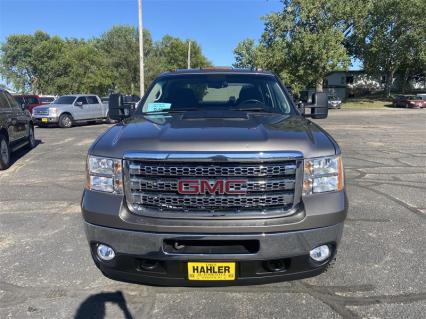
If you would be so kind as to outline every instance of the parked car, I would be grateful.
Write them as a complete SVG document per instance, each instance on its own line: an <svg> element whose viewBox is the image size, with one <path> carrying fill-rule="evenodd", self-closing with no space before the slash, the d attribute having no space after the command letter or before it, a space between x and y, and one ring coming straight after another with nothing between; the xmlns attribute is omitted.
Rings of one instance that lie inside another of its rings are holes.
<svg viewBox="0 0 426 319"><path fill-rule="evenodd" d="M29 112L19 105L9 92L0 88L0 170L7 169L10 165L11 153L23 147L28 147L32 148L35 146L34 129L32 120Z"/></svg>
<svg viewBox="0 0 426 319"><path fill-rule="evenodd" d="M25 107L30 113L31 114L34 107L44 104L43 103L41 99L38 95L24 94L19 94L13 96L19 106Z"/></svg>
<svg viewBox="0 0 426 319"><path fill-rule="evenodd" d="M426 101L426 93L421 93L423 94L417 94L416 96L420 98L421 99Z"/></svg>
<svg viewBox="0 0 426 319"><path fill-rule="evenodd" d="M53 95L44 95L40 96L40 98L43 104L49 104L53 102L57 97Z"/></svg>
<svg viewBox="0 0 426 319"><path fill-rule="evenodd" d="M426 106L426 101L421 98L421 97L413 95L397 95L393 100L393 106L395 107L416 108L425 108Z"/></svg>
<svg viewBox="0 0 426 319"><path fill-rule="evenodd" d="M34 123L40 127L49 125L50 124L58 125L63 128L70 128L74 123L100 120L104 120L108 118L108 106L103 104L97 95L87 94L77 94L73 95L66 95L60 97L50 104L39 106L33 109L33 117Z"/></svg>
<svg viewBox="0 0 426 319"><path fill-rule="evenodd" d="M329 95L328 98L328 108L335 108L340 109L342 104L342 102L340 98L335 95Z"/></svg>

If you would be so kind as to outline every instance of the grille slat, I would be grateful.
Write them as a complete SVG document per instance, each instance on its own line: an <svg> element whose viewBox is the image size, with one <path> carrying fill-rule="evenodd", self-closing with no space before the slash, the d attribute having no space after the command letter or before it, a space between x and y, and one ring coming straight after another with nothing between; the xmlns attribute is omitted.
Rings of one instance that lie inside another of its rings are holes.
<svg viewBox="0 0 426 319"><path fill-rule="evenodd" d="M130 175L162 176L236 176L242 176L246 177L255 176L274 176L291 175L295 174L296 166L295 164L260 164L256 166L251 165L231 166L221 166L217 165L205 166L199 165L195 166L183 165L181 166L142 164L133 163L129 165L129 171Z"/></svg>
<svg viewBox="0 0 426 319"><path fill-rule="evenodd" d="M130 183L132 191L140 191L147 192L156 191L177 192L178 188L178 179L164 179L142 178L134 175L130 177ZM247 192L264 192L277 191L290 190L294 189L295 180L290 178L288 179L272 179L252 180L248 180L246 187Z"/></svg>
<svg viewBox="0 0 426 319"><path fill-rule="evenodd" d="M291 203L294 195L285 193L277 193L266 195L261 195L231 196L227 195L215 196L186 196L162 194L133 193L134 204L143 205L156 206L166 208L184 207L188 209L204 209L221 208L225 207L230 208L248 208L274 206L285 206Z"/></svg>

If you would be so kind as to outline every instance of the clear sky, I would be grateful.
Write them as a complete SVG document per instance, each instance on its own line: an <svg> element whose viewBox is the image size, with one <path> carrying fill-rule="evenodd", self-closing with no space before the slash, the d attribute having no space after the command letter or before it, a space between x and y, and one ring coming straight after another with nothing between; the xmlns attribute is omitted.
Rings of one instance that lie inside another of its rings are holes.
<svg viewBox="0 0 426 319"><path fill-rule="evenodd" d="M233 51L239 41L249 37L255 39L259 39L264 27L261 17L275 11L279 11L283 4L278 0L143 0L143 11L144 27L150 30L154 40L159 40L166 34L185 39L192 39L201 44L204 53L213 64L219 66L231 65L234 61ZM87 39L97 36L110 29L115 24L127 24L137 26L137 0L0 0L0 42L4 41L8 35L16 33L32 33L37 30L42 30L52 35ZM359 68L359 62L355 62L354 69Z"/></svg>
<svg viewBox="0 0 426 319"><path fill-rule="evenodd" d="M258 39L263 31L263 24L261 17L273 11L278 11L281 5L279 0L143 0L143 13L144 27L150 30L154 40L160 39L163 35L168 34L185 39L192 39L201 44L204 54L216 65L230 65L234 62L233 51L239 41L248 37ZM41 30L64 37L89 38L100 35L116 24L128 24L137 26L137 0L0 0L0 39L2 43L9 34L18 33L32 33L37 30Z"/></svg>

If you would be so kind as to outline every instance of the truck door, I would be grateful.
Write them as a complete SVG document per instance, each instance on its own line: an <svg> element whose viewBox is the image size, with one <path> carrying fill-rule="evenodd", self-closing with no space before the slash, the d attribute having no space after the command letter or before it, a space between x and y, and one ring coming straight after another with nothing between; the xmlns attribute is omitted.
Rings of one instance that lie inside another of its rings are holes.
<svg viewBox="0 0 426 319"><path fill-rule="evenodd" d="M85 96L79 96L74 103L74 112L73 116L75 120L84 120L89 119L91 118L90 109L89 109L87 100Z"/></svg>
<svg viewBox="0 0 426 319"><path fill-rule="evenodd" d="M16 134L16 138L19 139L27 137L27 134L29 126L29 119L28 121L29 114L26 108L19 105L13 97L13 96L8 93L9 92L4 92L7 99L11 108L12 113L14 118L16 121L14 128Z"/></svg>
<svg viewBox="0 0 426 319"><path fill-rule="evenodd" d="M88 106L88 107L90 110L91 118L102 118L104 117L102 113L102 107L100 103L100 102L96 96L87 96Z"/></svg>

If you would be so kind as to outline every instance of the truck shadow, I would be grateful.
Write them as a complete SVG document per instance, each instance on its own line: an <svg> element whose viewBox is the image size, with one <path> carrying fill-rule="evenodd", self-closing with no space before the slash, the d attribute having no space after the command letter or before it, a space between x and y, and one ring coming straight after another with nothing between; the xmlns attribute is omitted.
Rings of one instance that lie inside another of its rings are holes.
<svg viewBox="0 0 426 319"><path fill-rule="evenodd" d="M106 304L109 303L116 304L121 310L123 312L124 318L128 319L132 319L134 318L128 309L126 301L122 292L120 290L115 292L105 292L89 296L88 298L81 303L75 314L74 319L84 319L88 318L95 319L101 319L105 318L106 312Z"/></svg>
<svg viewBox="0 0 426 319"><path fill-rule="evenodd" d="M37 146L42 144L44 143L42 140L36 139L34 148L31 149L27 147L24 147L12 153L10 160L10 167L12 167L19 159L23 157L27 154L34 150Z"/></svg>

